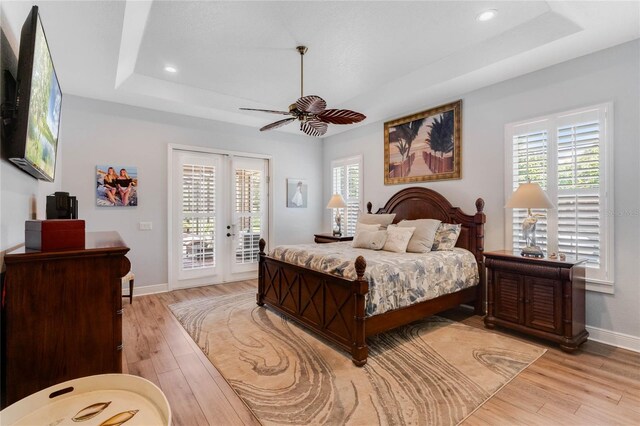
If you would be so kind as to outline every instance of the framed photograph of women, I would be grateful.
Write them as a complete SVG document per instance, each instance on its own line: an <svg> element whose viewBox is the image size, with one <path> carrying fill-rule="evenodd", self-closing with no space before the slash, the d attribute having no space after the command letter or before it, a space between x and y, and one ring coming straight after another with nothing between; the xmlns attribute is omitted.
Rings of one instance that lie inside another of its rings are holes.
<svg viewBox="0 0 640 426"><path fill-rule="evenodd" d="M303 179L291 178L287 178L287 207L292 208L307 208L308 192L308 188L307 181Z"/></svg>
<svg viewBox="0 0 640 426"><path fill-rule="evenodd" d="M137 167L133 166L125 166L118 164L96 165L96 205L103 207L133 207L138 205L138 176Z"/></svg>
<svg viewBox="0 0 640 426"><path fill-rule="evenodd" d="M386 122L384 126L384 151L385 159L384 181L385 185L441 180L456 179L461 179L461 114L462 100L451 103L398 119Z"/></svg>

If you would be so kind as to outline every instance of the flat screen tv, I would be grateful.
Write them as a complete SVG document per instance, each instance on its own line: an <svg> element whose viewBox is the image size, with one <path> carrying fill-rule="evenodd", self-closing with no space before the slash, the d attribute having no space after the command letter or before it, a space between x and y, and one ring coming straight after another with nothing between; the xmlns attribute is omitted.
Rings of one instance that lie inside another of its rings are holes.
<svg viewBox="0 0 640 426"><path fill-rule="evenodd" d="M50 181L54 181L62 95L37 6L33 6L22 28L18 64L16 109L15 122L10 139L9 160L28 173L39 179Z"/></svg>

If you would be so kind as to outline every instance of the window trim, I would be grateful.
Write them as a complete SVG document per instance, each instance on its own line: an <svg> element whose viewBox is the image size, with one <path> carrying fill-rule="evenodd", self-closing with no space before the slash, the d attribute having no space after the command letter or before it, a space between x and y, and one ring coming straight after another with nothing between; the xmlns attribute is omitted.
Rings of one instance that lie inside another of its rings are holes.
<svg viewBox="0 0 640 426"><path fill-rule="evenodd" d="M357 163L359 168L359 177L358 181L359 191L359 211L362 212L364 204L364 183L363 158L363 154L358 154L347 157L338 158L331 161L330 166L330 196L332 196L334 184L333 179L333 169L336 167L346 167L347 165ZM329 229L333 230L334 225L332 212L329 212Z"/></svg>
<svg viewBox="0 0 640 426"><path fill-rule="evenodd" d="M548 193L551 199L557 202L557 122L559 118L569 115L582 113L596 109L604 112L603 125L601 132L601 159L600 164L603 195L603 204L601 210L603 221L601 244L601 252L605 267L604 275L607 279L586 278L586 290L610 294L614 294L614 216L610 213L614 205L613 157L614 126L613 101L603 103L537 117L506 124L504 130L504 202L509 199L513 191L513 142L514 128L527 125L546 128L548 135L548 160L547 172L549 176L556 176L554 187L549 186ZM505 247L512 247L512 237L513 217L511 209L505 208L504 235L504 241ZM557 234L557 224L552 224L547 231Z"/></svg>

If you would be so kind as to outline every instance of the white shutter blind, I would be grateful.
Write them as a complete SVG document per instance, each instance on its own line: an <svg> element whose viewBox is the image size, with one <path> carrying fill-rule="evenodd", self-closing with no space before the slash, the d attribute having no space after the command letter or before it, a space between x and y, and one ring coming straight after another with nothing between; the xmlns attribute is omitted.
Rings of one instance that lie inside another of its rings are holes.
<svg viewBox="0 0 640 426"><path fill-rule="evenodd" d="M558 251L580 258L589 260L588 267L600 267L601 216L600 189L600 128L598 120L561 126L557 129L558 211Z"/></svg>
<svg viewBox="0 0 640 426"><path fill-rule="evenodd" d="M182 215L183 219L182 228L182 270L189 270L215 267L215 184L216 169L212 166L189 164L184 164L182 168Z"/></svg>
<svg viewBox="0 0 640 426"><path fill-rule="evenodd" d="M235 178L236 204L235 209L238 220L238 243L236 247L235 258L236 264L254 263L258 261L259 253L259 242L262 230L261 218L262 216L262 196L261 192L262 182L262 172L257 170L236 169L235 174Z"/></svg>
<svg viewBox="0 0 640 426"><path fill-rule="evenodd" d="M506 157L507 176L511 178L505 187L507 197L528 176L545 190L556 207L546 211L547 221L539 219L538 236L542 236L541 245L548 252L557 252L586 261L586 273L587 289L613 294L613 262L614 216L608 213L613 206L612 164L612 105L607 103L506 125L505 130L507 149L512 151L512 155ZM504 242L516 249L522 246L520 225L525 212L514 210L511 223L507 220L505 231L513 236Z"/></svg>
<svg viewBox="0 0 640 426"><path fill-rule="evenodd" d="M346 220L344 224L344 235L351 236L355 235L355 230L361 203L360 192L360 168L359 163L346 165L346 173L347 177L346 182L347 186L346 191L345 201L347 205L347 212L345 216Z"/></svg>
<svg viewBox="0 0 640 426"><path fill-rule="evenodd" d="M361 157L348 158L350 159L334 161L332 164L332 194L341 194L346 202L347 208L339 209L342 220L342 229L343 235L350 236L355 235L355 229L358 217L362 204L362 192ZM332 209L331 217L332 221L330 225L335 226L335 216L338 209Z"/></svg>
<svg viewBox="0 0 640 426"><path fill-rule="evenodd" d="M516 190L520 185L529 181L539 184L543 190L547 190L548 150L548 134L546 130L529 131L514 135L512 141L512 155L513 159L512 178L512 191ZM527 209L512 209L512 248L517 251L526 245L522 230L522 224L527 215ZM547 221L546 210L532 209L532 213L544 216L538 218L536 235L538 245L543 251L547 252Z"/></svg>

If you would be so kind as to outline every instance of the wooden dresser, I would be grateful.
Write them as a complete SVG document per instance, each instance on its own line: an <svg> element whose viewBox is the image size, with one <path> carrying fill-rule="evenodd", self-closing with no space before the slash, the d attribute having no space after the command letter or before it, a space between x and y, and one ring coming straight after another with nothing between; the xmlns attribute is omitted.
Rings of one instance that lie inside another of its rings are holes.
<svg viewBox="0 0 640 426"><path fill-rule="evenodd" d="M487 268L488 312L484 320L486 328L493 328L497 325L506 327L559 343L563 350L569 352L576 350L580 344L587 340L589 334L585 329L585 274L584 261L568 258L564 261L543 258L541 259L525 257L511 251L485 252L485 264Z"/></svg>
<svg viewBox="0 0 640 426"><path fill-rule="evenodd" d="M121 279L130 269L130 262L125 256L129 249L116 232L86 233L85 249L47 252L16 250L7 253L4 258L6 269L4 280L4 294L2 306L2 408L35 392L60 382L89 375L108 373L121 373L122 325Z"/></svg>

